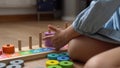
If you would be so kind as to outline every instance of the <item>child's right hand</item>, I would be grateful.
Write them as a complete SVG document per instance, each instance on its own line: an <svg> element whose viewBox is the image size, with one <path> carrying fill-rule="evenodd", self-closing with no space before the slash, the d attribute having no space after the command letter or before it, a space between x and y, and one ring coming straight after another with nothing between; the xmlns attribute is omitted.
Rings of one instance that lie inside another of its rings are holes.
<svg viewBox="0 0 120 68"><path fill-rule="evenodd" d="M51 41L53 45L54 48L55 46L56 50L58 50L69 42L69 39L67 39L66 32L66 31L56 27L52 25L48 25L48 29L56 33L53 35L46 36L42 39L49 39L47 38L51 39Z"/></svg>

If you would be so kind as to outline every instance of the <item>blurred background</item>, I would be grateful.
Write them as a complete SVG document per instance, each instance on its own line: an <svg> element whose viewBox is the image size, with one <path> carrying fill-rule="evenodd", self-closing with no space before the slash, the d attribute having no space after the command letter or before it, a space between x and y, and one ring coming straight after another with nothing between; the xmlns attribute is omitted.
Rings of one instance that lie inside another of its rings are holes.
<svg viewBox="0 0 120 68"><path fill-rule="evenodd" d="M16 45L17 48L17 42L18 40L22 40L22 45L24 46L28 46L28 37L31 36L33 37L33 45L39 44L38 43L38 35L40 32L44 32L47 31L47 25L50 24L54 25L59 26L62 28L64 28L64 24L67 23L70 25L74 20L78 14L79 13L89 5L90 1L91 0L0 0L0 46L1 46L5 44L11 44L9 43Z"/></svg>

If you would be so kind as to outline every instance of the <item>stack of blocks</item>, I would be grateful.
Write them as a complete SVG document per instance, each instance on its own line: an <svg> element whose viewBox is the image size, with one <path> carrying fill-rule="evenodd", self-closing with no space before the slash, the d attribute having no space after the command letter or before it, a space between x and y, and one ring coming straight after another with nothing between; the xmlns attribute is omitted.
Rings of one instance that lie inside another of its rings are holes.
<svg viewBox="0 0 120 68"><path fill-rule="evenodd" d="M74 62L70 61L70 58L67 52L63 52L61 53L51 53L47 55L48 60L46 62L46 67L49 68L73 68L73 63Z"/></svg>

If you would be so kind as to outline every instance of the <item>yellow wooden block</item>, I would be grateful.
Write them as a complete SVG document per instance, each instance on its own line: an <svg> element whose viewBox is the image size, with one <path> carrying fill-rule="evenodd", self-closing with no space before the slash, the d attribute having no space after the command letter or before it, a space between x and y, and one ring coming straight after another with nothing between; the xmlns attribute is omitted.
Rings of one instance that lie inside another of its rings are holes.
<svg viewBox="0 0 120 68"><path fill-rule="evenodd" d="M55 60L47 60L46 62L46 66L57 65L59 64L59 61Z"/></svg>

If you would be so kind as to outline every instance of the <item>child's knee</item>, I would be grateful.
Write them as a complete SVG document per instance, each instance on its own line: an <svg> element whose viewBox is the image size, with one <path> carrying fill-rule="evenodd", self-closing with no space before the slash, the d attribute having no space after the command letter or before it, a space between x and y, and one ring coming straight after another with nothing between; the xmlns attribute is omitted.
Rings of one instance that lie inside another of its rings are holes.
<svg viewBox="0 0 120 68"><path fill-rule="evenodd" d="M76 50L76 45L74 43L76 42L73 40L69 42L69 46L68 51L69 55L72 59L76 59L76 52L75 54Z"/></svg>
<svg viewBox="0 0 120 68"><path fill-rule="evenodd" d="M119 68L117 67L113 64L111 64L113 63L108 61L111 60L101 56L96 56L94 57L93 57L89 60L87 61L84 67L85 68Z"/></svg>
<svg viewBox="0 0 120 68"><path fill-rule="evenodd" d="M86 56L82 54L84 54L84 52L83 50L85 50L85 46L81 43L79 43L79 40L75 39L71 41L70 41L68 49L68 52L71 58L71 59L80 61L84 62L88 59L87 58L83 56Z"/></svg>
<svg viewBox="0 0 120 68"><path fill-rule="evenodd" d="M102 62L104 62L97 57L94 57L92 58L86 62L86 63L84 67L85 68L102 68L101 65L102 67Z"/></svg>

